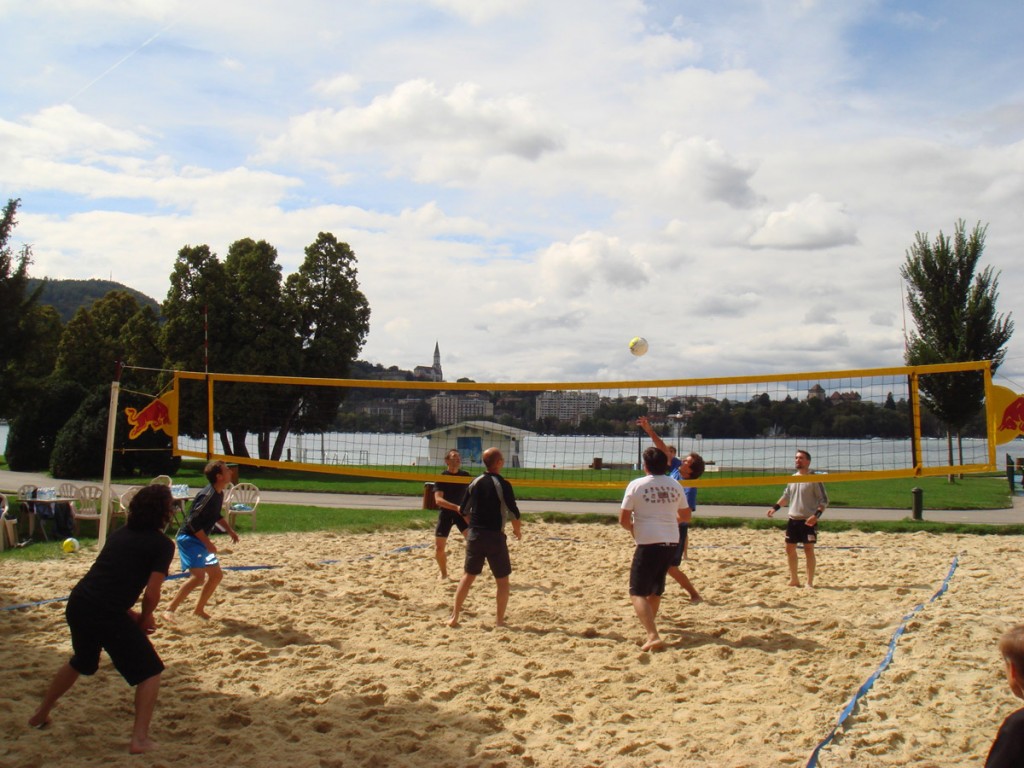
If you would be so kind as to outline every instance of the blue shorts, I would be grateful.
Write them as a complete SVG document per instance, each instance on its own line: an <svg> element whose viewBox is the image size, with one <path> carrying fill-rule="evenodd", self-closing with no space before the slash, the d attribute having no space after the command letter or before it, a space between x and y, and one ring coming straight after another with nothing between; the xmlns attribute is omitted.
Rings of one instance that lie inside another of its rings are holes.
<svg viewBox="0 0 1024 768"><path fill-rule="evenodd" d="M193 569L200 569L220 565L216 553L209 552L204 544L197 538L188 534L179 534L176 539L183 571L189 571Z"/></svg>

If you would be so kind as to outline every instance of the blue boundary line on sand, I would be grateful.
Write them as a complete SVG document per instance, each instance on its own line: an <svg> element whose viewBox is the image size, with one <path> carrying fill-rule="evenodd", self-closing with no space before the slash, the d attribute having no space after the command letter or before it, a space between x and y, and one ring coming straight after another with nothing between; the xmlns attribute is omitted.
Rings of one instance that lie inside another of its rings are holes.
<svg viewBox="0 0 1024 768"><path fill-rule="evenodd" d="M0 611L10 611L40 606L56 602L62 602L68 600L69 596L47 599L33 602L0 607ZM281 567L274 565L254 565L250 566L225 566L221 569L231 571L246 571L275 569ZM168 576L166 580L171 580L183 578L188 574L184 572L179 572Z"/></svg>
<svg viewBox="0 0 1024 768"><path fill-rule="evenodd" d="M899 639L904 633L910 620L926 606L922 603L916 606L904 616L899 626L892 635L887 652L883 660L875 671L861 686L842 711L836 723L825 737L813 751L807 764L807 768L816 768L820 751L832 741L837 731L852 713L857 704L870 690L875 682L888 666L892 659ZM956 555L942 584L936 593L927 602L933 602L943 595L947 590L951 579L958 566L959 555Z"/></svg>

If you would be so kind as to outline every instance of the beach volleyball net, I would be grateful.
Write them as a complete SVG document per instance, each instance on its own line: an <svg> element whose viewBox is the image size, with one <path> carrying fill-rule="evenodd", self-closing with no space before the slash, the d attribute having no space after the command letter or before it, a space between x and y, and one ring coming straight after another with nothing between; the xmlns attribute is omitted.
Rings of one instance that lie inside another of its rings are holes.
<svg viewBox="0 0 1024 768"><path fill-rule="evenodd" d="M438 482L447 450L459 449L465 469L477 474L485 448L500 447L506 460L503 474L525 486L585 488L618 487L641 471L642 453L653 442L636 424L643 415L667 444L675 446L681 457L693 451L703 456L708 469L696 485L755 485L785 481L792 475L795 450L810 451L815 472L830 474L830 481L906 477L994 471L996 467L995 413L989 364L979 363L717 378L611 382L503 383L315 379L176 371L164 400L172 410L172 453L185 457L221 459L238 464L358 477ZM927 394L952 387L979 392L982 404L978 417L949 446L944 428L926 406Z"/></svg>

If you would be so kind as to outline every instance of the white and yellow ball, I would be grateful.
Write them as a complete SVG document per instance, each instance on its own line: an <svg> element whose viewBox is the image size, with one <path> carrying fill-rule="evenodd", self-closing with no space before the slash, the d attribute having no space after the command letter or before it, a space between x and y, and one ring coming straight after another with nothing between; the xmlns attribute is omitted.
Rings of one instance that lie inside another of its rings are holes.
<svg viewBox="0 0 1024 768"><path fill-rule="evenodd" d="M635 356L642 356L647 353L649 346L647 341L645 338L637 336L632 339L629 343L629 351Z"/></svg>
<svg viewBox="0 0 1024 768"><path fill-rule="evenodd" d="M80 548L80 544L78 540L74 538L67 538L62 543L62 548L64 552L69 553L77 552Z"/></svg>

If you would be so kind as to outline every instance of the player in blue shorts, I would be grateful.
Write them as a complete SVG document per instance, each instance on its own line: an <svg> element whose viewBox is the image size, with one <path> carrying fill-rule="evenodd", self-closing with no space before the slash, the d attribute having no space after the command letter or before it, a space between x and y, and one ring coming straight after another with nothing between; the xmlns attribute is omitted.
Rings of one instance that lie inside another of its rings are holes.
<svg viewBox="0 0 1024 768"><path fill-rule="evenodd" d="M164 613L165 621L174 622L176 610L183 600L196 588L202 587L194 614L203 619L211 618L204 608L224 576L217 555L217 548L210 538L210 534L218 524L226 530L233 542L238 543L239 537L221 513L223 502L223 492L230 479L228 467L224 462L215 460L208 463L204 469L204 473L209 483L193 500L187 519L178 531L177 540L182 570L189 570L190 577L181 586Z"/></svg>

